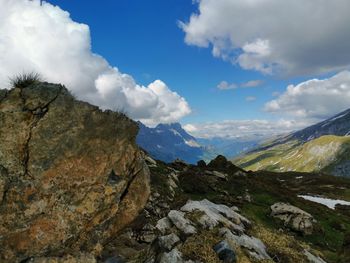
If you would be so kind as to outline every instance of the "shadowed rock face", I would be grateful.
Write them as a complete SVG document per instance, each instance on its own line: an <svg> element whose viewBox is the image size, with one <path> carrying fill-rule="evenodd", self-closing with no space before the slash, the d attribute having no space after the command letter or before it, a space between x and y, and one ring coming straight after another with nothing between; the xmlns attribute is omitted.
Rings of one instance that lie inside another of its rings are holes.
<svg viewBox="0 0 350 263"><path fill-rule="evenodd" d="M99 251L108 240L136 217L147 201L150 192L149 181L149 172L142 155L135 143L138 126L124 115L108 111L104 112L89 104L75 100L63 86L44 83L38 83L22 89L17 88L7 91L0 90L0 261L11 262L24 260L31 257L59 255L76 251Z"/></svg>

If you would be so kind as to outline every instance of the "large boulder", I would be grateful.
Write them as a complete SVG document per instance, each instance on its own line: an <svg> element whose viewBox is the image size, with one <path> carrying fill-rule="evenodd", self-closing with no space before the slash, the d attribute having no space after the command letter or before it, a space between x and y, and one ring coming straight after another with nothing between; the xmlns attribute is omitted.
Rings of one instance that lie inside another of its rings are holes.
<svg viewBox="0 0 350 263"><path fill-rule="evenodd" d="M9 91L0 91L0 247L0 262L20 262L32 257L51 257L83 251L98 254L109 239L115 237L116 233L132 221L144 206L149 196L149 170L145 164L143 154L134 143L138 129L135 123L122 114L110 111L103 111L92 105L76 100L63 86L44 83L37 83L25 88L15 88Z"/></svg>
<svg viewBox="0 0 350 263"><path fill-rule="evenodd" d="M314 220L313 216L301 209L297 207L293 206L289 204L280 202L281 203L276 203L271 206L271 216L279 219L283 221L286 226L295 231L302 233L306 235L312 234L313 230L313 225L316 221Z"/></svg>

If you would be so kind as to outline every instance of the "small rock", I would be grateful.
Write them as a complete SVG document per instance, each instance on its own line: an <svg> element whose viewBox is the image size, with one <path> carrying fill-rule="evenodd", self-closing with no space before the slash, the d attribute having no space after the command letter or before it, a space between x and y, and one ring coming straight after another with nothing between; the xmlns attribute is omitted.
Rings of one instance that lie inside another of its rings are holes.
<svg viewBox="0 0 350 263"><path fill-rule="evenodd" d="M152 243L156 238L157 237L155 233L154 232L156 228L152 225L151 224L147 224L142 228L141 233L138 238L138 240L147 243Z"/></svg>
<svg viewBox="0 0 350 263"><path fill-rule="evenodd" d="M217 254L220 260L221 260L225 263L234 263L237 261L236 256L236 254L234 250L227 242L228 241L221 241L221 242L214 246L213 248L214 250Z"/></svg>
<svg viewBox="0 0 350 263"><path fill-rule="evenodd" d="M313 230L313 223L315 223L316 222L310 214L304 211L297 207L284 203L275 203L275 204L271 206L271 216L272 216L281 220L284 222L285 226L287 226L293 230L300 232L306 235L312 234Z"/></svg>
<svg viewBox="0 0 350 263"><path fill-rule="evenodd" d="M239 212L241 210L236 206L231 206L230 208L235 212Z"/></svg>
<svg viewBox="0 0 350 263"><path fill-rule="evenodd" d="M246 192L243 197L243 200L249 203L253 202L252 201L252 199L249 193L247 192Z"/></svg>
<svg viewBox="0 0 350 263"><path fill-rule="evenodd" d="M145 157L145 161L150 164L154 166L157 166L157 162L152 158L150 156L146 155Z"/></svg>
<svg viewBox="0 0 350 263"><path fill-rule="evenodd" d="M220 223L233 229L240 231L244 231L244 226L248 226L251 224L249 220L237 213L227 206L213 203L206 199L200 201L193 201L191 200L186 203L187 204L180 209L185 212L190 212L199 211L203 212L203 216L200 217L198 221L201 225L207 228L212 229Z"/></svg>
<svg viewBox="0 0 350 263"><path fill-rule="evenodd" d="M163 253L161 257L159 262L162 263L182 263L184 262L182 258L182 254L178 249L174 248L174 249L167 253Z"/></svg>
<svg viewBox="0 0 350 263"><path fill-rule="evenodd" d="M104 263L125 263L128 261L126 261L122 258L118 256L114 256L112 257L111 257L105 260Z"/></svg>
<svg viewBox="0 0 350 263"><path fill-rule="evenodd" d="M152 232L145 232L141 234L138 238L138 240L146 243L151 243L158 237Z"/></svg>
<svg viewBox="0 0 350 263"><path fill-rule="evenodd" d="M174 161L175 165L176 164L186 165L187 167L187 163L184 161L178 158L177 157Z"/></svg>
<svg viewBox="0 0 350 263"><path fill-rule="evenodd" d="M203 160L201 160L197 162L197 166L200 168L206 168L207 166L205 161Z"/></svg>
<svg viewBox="0 0 350 263"><path fill-rule="evenodd" d="M177 228L178 229L185 234L190 235L190 234L194 234L197 232L195 227L192 224L192 222L184 217L185 213L176 210L172 210L168 213L168 217Z"/></svg>
<svg viewBox="0 0 350 263"><path fill-rule="evenodd" d="M160 247L167 250L168 251L170 251L176 244L180 242L180 239L176 234L172 233L171 234L164 236L159 237L158 242Z"/></svg>
<svg viewBox="0 0 350 263"><path fill-rule="evenodd" d="M219 178L225 180L227 180L227 175L223 173L216 171L206 171L206 174L218 177Z"/></svg>
<svg viewBox="0 0 350 263"><path fill-rule="evenodd" d="M221 228L223 229L220 229L220 233L225 237L225 239L249 250L254 253L249 253L253 256L258 260L271 259L269 255L267 254L265 245L260 239L243 234L239 236L232 233L229 229L225 228Z"/></svg>
<svg viewBox="0 0 350 263"><path fill-rule="evenodd" d="M156 228L163 234L165 234L167 230L171 228L173 224L172 223L168 217L165 217L159 220L158 221L156 225Z"/></svg>
<svg viewBox="0 0 350 263"><path fill-rule="evenodd" d="M240 170L236 172L233 174L236 176L246 176L247 174L247 173Z"/></svg>
<svg viewBox="0 0 350 263"><path fill-rule="evenodd" d="M173 171L173 172L170 173L170 177L176 182L178 182L179 181L178 176L178 174L177 173Z"/></svg>
<svg viewBox="0 0 350 263"><path fill-rule="evenodd" d="M304 255L306 256L310 263L326 263L323 259L319 257L314 255L308 251L306 250L304 250Z"/></svg>
<svg viewBox="0 0 350 263"><path fill-rule="evenodd" d="M176 182L175 181L171 176L170 178L168 178L167 182L170 188L174 189L173 190L177 188L178 187Z"/></svg>

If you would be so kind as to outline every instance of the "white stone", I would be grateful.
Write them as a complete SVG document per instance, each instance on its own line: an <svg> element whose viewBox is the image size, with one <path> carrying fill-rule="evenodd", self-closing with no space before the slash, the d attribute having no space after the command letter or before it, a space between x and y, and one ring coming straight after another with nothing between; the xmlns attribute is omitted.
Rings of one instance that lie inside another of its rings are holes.
<svg viewBox="0 0 350 263"><path fill-rule="evenodd" d="M229 207L221 204L217 204L213 203L206 199L200 201L195 201L189 200L181 209L181 211L188 212L200 211L204 213L199 219L198 222L204 227L211 229L215 227L220 223L225 226L229 227L236 230L244 231L244 225L250 225L250 221L244 217L239 214Z"/></svg>
<svg viewBox="0 0 350 263"><path fill-rule="evenodd" d="M172 223L169 219L168 217L165 217L159 220L158 221L156 225L156 228L163 234L164 234L168 231L167 230L171 228L173 224Z"/></svg>
<svg viewBox="0 0 350 263"><path fill-rule="evenodd" d="M267 254L265 245L260 239L243 234L239 236L232 233L229 229L225 228L221 228L220 232L224 237L227 241L232 242L239 246L249 249L251 252L250 254L259 260L267 259L271 259L269 255Z"/></svg>
<svg viewBox="0 0 350 263"><path fill-rule="evenodd" d="M174 248L174 249L167 253L163 253L163 255L161 257L159 262L162 263L182 263L184 262L182 258L182 254L178 249Z"/></svg>
<svg viewBox="0 0 350 263"><path fill-rule="evenodd" d="M158 242L160 247L165 249L169 251L178 243L180 242L180 239L176 234L172 233L171 234L164 236L159 237Z"/></svg>
<svg viewBox="0 0 350 263"><path fill-rule="evenodd" d="M310 214L304 211L297 207L293 206L289 204L283 203L279 202L281 203L276 203L271 206L271 216L278 218L283 221L285 225L289 227L293 230L301 232L305 234L311 234L313 230L313 223L316 222Z"/></svg>
<svg viewBox="0 0 350 263"><path fill-rule="evenodd" d="M185 213L176 210L172 210L168 213L168 217L175 226L182 232L189 235L191 234L195 234L197 232L191 221L185 218Z"/></svg>

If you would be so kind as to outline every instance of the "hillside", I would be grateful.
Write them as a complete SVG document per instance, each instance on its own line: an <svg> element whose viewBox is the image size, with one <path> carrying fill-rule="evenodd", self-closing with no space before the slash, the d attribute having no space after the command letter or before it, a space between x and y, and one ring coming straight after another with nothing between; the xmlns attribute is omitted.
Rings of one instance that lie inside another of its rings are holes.
<svg viewBox="0 0 350 263"><path fill-rule="evenodd" d="M348 263L350 259L350 179L315 173L299 173L247 172L231 163L224 156L219 156L207 164L190 165L178 160L168 164L145 155L136 145L137 124L124 115L110 111L103 111L87 103L76 100L63 86L46 83L35 82L8 90L0 90L0 138L0 262L71 263L148 263L206 263L235 262L240 263L275 262Z"/></svg>
<svg viewBox="0 0 350 263"><path fill-rule="evenodd" d="M277 145L271 148L264 150L251 153L235 161L238 165L245 169L252 170L285 171L297 171L304 172L321 171L336 175L346 176L350 174L350 170L348 169L350 152L350 137L327 135L309 141L304 144L300 144L296 141L291 141L287 143Z"/></svg>
<svg viewBox="0 0 350 263"><path fill-rule="evenodd" d="M350 139L349 135L350 127L350 110L347 110L329 119L288 135L280 137L264 144L249 152L233 160L236 164L245 169L252 170L285 171L299 171L303 172L320 171L339 176L350 176Z"/></svg>
<svg viewBox="0 0 350 263"><path fill-rule="evenodd" d="M268 172L246 173L220 155L206 166L196 166L178 162L168 164L152 160L148 162L151 173L151 198L139 218L124 231L121 238L110 243L102 259L118 258L130 262L148 262L153 259L157 262L236 262L240 263L273 262L293 263L298 262L327 263L336 262L349 263L350 214L348 206L337 206L333 209L321 204L303 199L298 195L319 196L350 201L350 179L310 173L274 173Z"/></svg>

